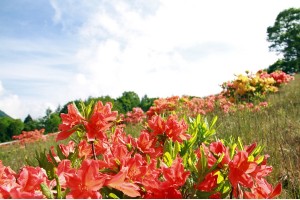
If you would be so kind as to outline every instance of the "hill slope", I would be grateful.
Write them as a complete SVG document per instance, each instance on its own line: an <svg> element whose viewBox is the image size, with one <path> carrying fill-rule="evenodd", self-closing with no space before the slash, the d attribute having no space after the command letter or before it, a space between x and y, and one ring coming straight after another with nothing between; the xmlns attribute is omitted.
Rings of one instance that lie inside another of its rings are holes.
<svg viewBox="0 0 300 200"><path fill-rule="evenodd" d="M278 92L269 96L268 101L270 106L261 112L252 112L242 111L227 115L219 113L213 113L218 115L219 118L217 123L218 127L218 134L227 137L231 135L236 138L240 136L245 144L249 144L256 142L265 146L264 153L271 155L267 162L273 167L273 171L271 174L271 178L274 183L282 180L283 186L283 191L280 198L300 198L300 172L299 168L300 164L300 86L300 74L295 76L295 80L286 85L282 86Z"/></svg>
<svg viewBox="0 0 300 200"><path fill-rule="evenodd" d="M7 117L11 118L11 117L1 110L0 111L0 117Z"/></svg>

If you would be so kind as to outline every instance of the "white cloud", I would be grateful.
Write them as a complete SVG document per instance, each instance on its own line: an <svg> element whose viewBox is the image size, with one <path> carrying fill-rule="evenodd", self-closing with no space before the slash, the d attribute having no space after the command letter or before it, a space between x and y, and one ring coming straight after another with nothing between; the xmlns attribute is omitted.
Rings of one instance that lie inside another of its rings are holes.
<svg viewBox="0 0 300 200"><path fill-rule="evenodd" d="M86 84L91 86L87 89L88 93L95 95L104 95L108 94L116 97L124 91L132 90L141 95L146 94L152 96L164 96L188 94L201 96L220 91L219 84L233 77L233 73L242 73L247 69L257 70L266 67L276 60L275 56L268 52L268 45L266 41L266 27L271 25L282 6L274 5L272 13L268 3L262 4L248 3L233 1L235 7L228 6L228 2L212 1L204 3L200 1L187 1L183 3L179 1L162 1L160 6L152 15L144 16L137 10L132 8L130 4L113 2L105 7L100 7L90 14L83 26L79 27L79 35L82 40L86 41L76 55L80 63L80 72L88 78ZM253 15L254 9L257 14ZM193 58L189 55L194 53Z"/></svg>

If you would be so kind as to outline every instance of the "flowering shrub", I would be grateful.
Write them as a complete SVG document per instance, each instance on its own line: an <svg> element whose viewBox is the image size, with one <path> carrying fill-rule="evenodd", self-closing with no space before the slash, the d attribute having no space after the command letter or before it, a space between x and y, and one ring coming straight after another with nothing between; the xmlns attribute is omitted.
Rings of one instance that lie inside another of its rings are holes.
<svg viewBox="0 0 300 200"><path fill-rule="evenodd" d="M118 113L112 110L112 104L107 102L104 106L100 101L93 105L89 105L82 108L81 113L74 104L68 105L68 114L61 114L62 120L56 140L63 140L75 134L79 138L65 145L61 144L51 148L48 152L41 152L36 155L39 166L25 166L17 173L0 163L0 198L7 198L226 198L230 197L239 198L273 198L281 194L281 183L273 187L266 179L273 167L267 165L268 155L261 155L263 148L255 143L247 146L243 145L240 139L227 141L217 138L215 127L217 116L209 123L199 115L195 117L178 116L175 111L167 115L161 114L154 114L147 118L146 124L139 137L134 138L126 134L123 128L117 123Z"/></svg>
<svg viewBox="0 0 300 200"><path fill-rule="evenodd" d="M19 140L20 144L23 144L35 142L39 140L41 140L45 141L46 139L45 135L43 135L43 134L45 130L46 129L39 129L41 130L27 131L21 131L23 132L19 135L13 136L13 139Z"/></svg>
<svg viewBox="0 0 300 200"><path fill-rule="evenodd" d="M294 79L294 77L287 74L281 71L276 71L270 74L264 71L260 70L254 75L247 72L248 75L239 74L235 80L226 82L222 84L223 91L223 95L228 98L232 102L238 103L241 102L252 102L264 100L266 96L266 94L271 93L277 92L280 85L288 82Z"/></svg>
<svg viewBox="0 0 300 200"><path fill-rule="evenodd" d="M142 123L146 117L145 113L144 112L141 108L137 107L136 107L131 111L126 113L126 118L123 120L127 123L135 124L140 123Z"/></svg>
<svg viewBox="0 0 300 200"><path fill-rule="evenodd" d="M279 70L275 71L270 74L266 73L268 72L262 71L261 70L257 72L260 77L263 78L273 78L275 81L276 82L275 85L276 86L278 87L283 84L286 84L292 80L294 80L294 77L285 73L285 72Z"/></svg>

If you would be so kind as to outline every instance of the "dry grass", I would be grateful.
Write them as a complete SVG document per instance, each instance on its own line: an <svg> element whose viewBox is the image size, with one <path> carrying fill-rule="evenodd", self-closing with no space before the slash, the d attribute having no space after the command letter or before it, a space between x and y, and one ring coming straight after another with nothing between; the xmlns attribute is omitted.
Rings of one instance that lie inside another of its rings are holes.
<svg viewBox="0 0 300 200"><path fill-rule="evenodd" d="M242 138L245 144L256 142L265 146L264 154L265 153L270 155L269 164L273 167L273 171L270 177L270 181L274 184L281 180L284 187L284 189L280 198L300 198L300 75L296 75L295 80L281 88L279 92L268 97L268 101L271 107L259 112L240 111L229 115L218 113L219 118L217 123L219 138L227 138L231 135L237 138L238 136Z"/></svg>

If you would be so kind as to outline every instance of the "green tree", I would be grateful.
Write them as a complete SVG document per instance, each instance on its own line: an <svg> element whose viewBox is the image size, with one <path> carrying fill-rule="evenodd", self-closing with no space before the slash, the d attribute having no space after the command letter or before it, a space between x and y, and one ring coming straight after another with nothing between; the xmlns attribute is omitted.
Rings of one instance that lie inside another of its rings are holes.
<svg viewBox="0 0 300 200"><path fill-rule="evenodd" d="M24 127L24 123L19 119L13 119L9 117L1 117L0 120L0 142L12 141L12 136L17 135L19 135L22 131Z"/></svg>
<svg viewBox="0 0 300 200"><path fill-rule="evenodd" d="M8 134L7 132L7 128L8 128L10 124L13 119L12 119L8 117L1 117L0 120L0 142L5 142L11 140L11 139Z"/></svg>
<svg viewBox="0 0 300 200"><path fill-rule="evenodd" d="M33 121L33 120L30 114L28 114L26 118L25 117L24 122L25 124L30 122Z"/></svg>
<svg viewBox="0 0 300 200"><path fill-rule="evenodd" d="M56 113L51 113L47 119L45 121L45 132L47 133L51 133L56 132L58 131L58 127L60 123L61 125L61 119L59 115L59 113L58 113L54 112Z"/></svg>
<svg viewBox="0 0 300 200"><path fill-rule="evenodd" d="M22 131L24 127L24 123L19 119L14 119L16 120L11 121L10 125L7 128L7 132L8 136L12 139L12 138L14 135L18 135L21 134Z"/></svg>
<svg viewBox="0 0 300 200"><path fill-rule="evenodd" d="M280 69L286 72L299 72L300 62L300 8L291 8L284 10L277 15L274 25L267 28L267 39L271 44L269 47L269 49L283 55L283 59L278 61L269 67L269 71L273 70Z"/></svg>
<svg viewBox="0 0 300 200"><path fill-rule="evenodd" d="M58 127L61 122L60 114L57 112L53 112L49 107L46 111L46 115L43 118L39 119L41 123L45 129L45 133L51 133L56 132L58 131Z"/></svg>
<svg viewBox="0 0 300 200"><path fill-rule="evenodd" d="M132 110L135 107L139 107L140 105L140 99L138 95L135 92L131 91L126 91L128 92L123 92L122 96L118 98L117 97L117 102L121 104L124 110L120 111L121 113L125 113Z"/></svg>
<svg viewBox="0 0 300 200"><path fill-rule="evenodd" d="M153 104L154 100L158 98L150 98L146 95L144 95L141 100L140 105L141 109L145 112L149 110L149 109Z"/></svg>

